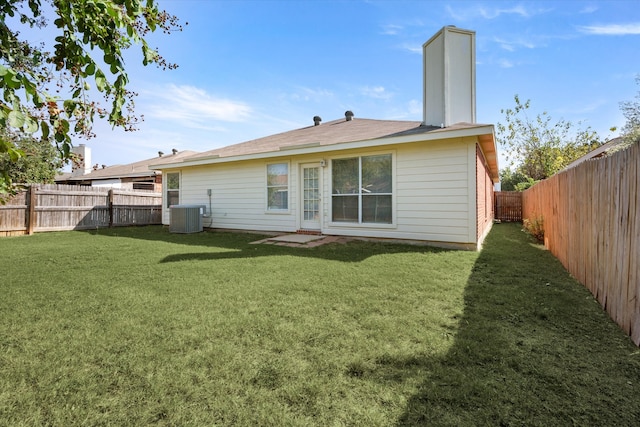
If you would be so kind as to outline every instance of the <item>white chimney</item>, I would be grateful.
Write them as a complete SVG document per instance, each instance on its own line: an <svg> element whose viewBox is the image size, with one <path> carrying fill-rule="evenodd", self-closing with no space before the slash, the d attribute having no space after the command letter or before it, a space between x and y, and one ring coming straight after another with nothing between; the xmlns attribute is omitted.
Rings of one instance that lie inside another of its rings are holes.
<svg viewBox="0 0 640 427"><path fill-rule="evenodd" d="M72 176L78 176L86 174L91 172L92 168L91 163L91 149L84 144L80 144L77 146L72 147L71 152L77 155L77 160L72 163Z"/></svg>
<svg viewBox="0 0 640 427"><path fill-rule="evenodd" d="M475 123L476 119L475 45L475 31L459 29L453 26L444 27L423 45L423 125L446 126L461 122Z"/></svg>

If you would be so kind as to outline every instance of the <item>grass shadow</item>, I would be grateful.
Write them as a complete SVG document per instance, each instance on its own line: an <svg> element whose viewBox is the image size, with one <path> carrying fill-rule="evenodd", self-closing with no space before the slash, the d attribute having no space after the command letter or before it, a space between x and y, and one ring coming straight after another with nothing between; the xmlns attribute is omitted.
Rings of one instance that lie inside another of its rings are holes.
<svg viewBox="0 0 640 427"><path fill-rule="evenodd" d="M631 341L608 317L588 291L568 274L559 262L547 251L543 251L521 232L517 224L502 224L494 226L473 269L465 290L465 310L451 339L455 340L445 356L422 355L378 360L367 374L382 382L402 381L419 378L418 390L408 401L404 413L397 422L398 426L525 425L636 425L640 417L640 352Z"/></svg>
<svg viewBox="0 0 640 427"><path fill-rule="evenodd" d="M236 259L244 259L273 256L290 256L308 258L316 258L334 261L351 262L360 262L370 257L382 254L403 253L407 252L418 253L436 253L452 251L449 249L420 245L400 244L381 241L352 241L346 244L338 243L331 243L313 247L292 247L269 244L252 244L252 243L270 236L260 234L216 231L207 231L202 233L184 234L170 233L167 228L158 226L147 226L93 230L85 232L95 235L148 240L202 248L204 250L194 250L190 249L180 253L169 254L162 259L160 263L168 263L190 261L210 261Z"/></svg>

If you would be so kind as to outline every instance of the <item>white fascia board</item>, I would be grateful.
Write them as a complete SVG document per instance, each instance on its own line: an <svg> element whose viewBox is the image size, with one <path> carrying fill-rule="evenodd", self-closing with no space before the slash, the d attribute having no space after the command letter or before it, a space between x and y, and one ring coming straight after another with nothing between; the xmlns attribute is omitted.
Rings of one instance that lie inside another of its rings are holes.
<svg viewBox="0 0 640 427"><path fill-rule="evenodd" d="M480 125L467 128L449 130L445 128L423 133L394 137L390 137L357 141L326 145L313 145L307 144L298 148L250 154L226 157L211 156L187 161L157 165L150 165L149 168L155 170L171 169L241 161L274 158L278 157L321 153L389 145L393 145L425 141L430 141L490 134L494 135L494 125Z"/></svg>
<svg viewBox="0 0 640 427"><path fill-rule="evenodd" d="M95 180L118 179L128 178L147 177L154 177L160 173L152 170L145 172L128 173L120 174L112 174L106 175L92 176L91 173L83 175L80 175L66 179L68 181L78 181Z"/></svg>

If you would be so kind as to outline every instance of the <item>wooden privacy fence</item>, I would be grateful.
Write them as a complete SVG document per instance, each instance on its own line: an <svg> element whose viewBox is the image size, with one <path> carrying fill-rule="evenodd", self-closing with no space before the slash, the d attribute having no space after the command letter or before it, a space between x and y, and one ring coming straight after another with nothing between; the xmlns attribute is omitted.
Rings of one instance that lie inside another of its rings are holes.
<svg viewBox="0 0 640 427"><path fill-rule="evenodd" d="M508 222L517 222L522 221L522 192L508 191L494 192L494 205L495 219L498 220Z"/></svg>
<svg viewBox="0 0 640 427"><path fill-rule="evenodd" d="M638 199L640 188L640 144L636 145L607 157L587 161L537 184L523 193L523 218L542 217L544 222L545 245L562 263L568 271L590 290L610 316L617 323L629 334L636 345L640 345L640 211Z"/></svg>
<svg viewBox="0 0 640 427"><path fill-rule="evenodd" d="M94 187L45 184L35 184L10 199L5 205L0 205L0 236L30 234L37 232L88 229L103 227L138 225L161 224L162 197L159 193L144 191L131 191Z"/></svg>

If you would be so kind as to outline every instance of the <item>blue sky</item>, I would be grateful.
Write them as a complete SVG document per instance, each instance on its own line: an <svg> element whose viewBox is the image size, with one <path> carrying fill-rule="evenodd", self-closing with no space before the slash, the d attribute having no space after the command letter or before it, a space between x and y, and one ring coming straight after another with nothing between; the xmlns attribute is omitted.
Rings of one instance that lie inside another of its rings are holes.
<svg viewBox="0 0 640 427"><path fill-rule="evenodd" d="M168 60L179 63L178 70L166 71L142 66L137 47L126 60L132 87L137 93L136 110L146 118L137 132L123 132L98 123L97 138L85 142L92 150L92 163L111 165L128 163L152 157L159 151L170 153L171 149L203 151L314 124L312 118L317 114L325 121L341 118L346 110L353 110L356 118L422 120L422 44L446 24L476 31L477 89L477 122L494 124L504 120L500 110L514 106L513 95L532 100L531 115L547 110L552 118L585 123L605 137L614 136L608 128L625 124L618 103L633 99L640 89L634 79L640 72L640 7L636 1L566 1L538 2L476 1L271 1L159 0L159 5L188 23L182 33L151 35L150 40Z"/></svg>

